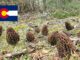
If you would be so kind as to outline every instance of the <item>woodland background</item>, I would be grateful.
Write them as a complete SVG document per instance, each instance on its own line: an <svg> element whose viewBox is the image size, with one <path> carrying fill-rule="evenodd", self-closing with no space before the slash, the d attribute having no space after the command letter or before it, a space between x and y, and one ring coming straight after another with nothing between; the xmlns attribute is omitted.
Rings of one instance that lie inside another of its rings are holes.
<svg viewBox="0 0 80 60"><path fill-rule="evenodd" d="M76 41L80 38L77 37L77 33L79 33L80 35L79 31L80 33L80 0L0 0L0 5L16 5L14 4L18 5L19 9L19 17L18 15L19 19L18 22L10 22L6 21L4 22L0 22L0 26L4 27L3 28L2 35L0 37L0 59L3 58L1 59L8 60L58 60L58 56L57 52L58 52L55 46L50 45L50 43L48 43L48 36L41 35L43 34L41 32L43 25L47 24L48 26L48 33L51 34L53 32L59 31L63 31L68 33L69 36L70 34L69 38L70 38L74 41L73 45L74 44L76 48L80 51L80 41L79 39L79 43L76 45L75 45ZM6 32L9 26L10 27L11 27L19 34L20 38L19 42L14 46L11 45L7 43L6 34L7 34ZM26 37L27 31L28 33L30 29L31 31L35 37L35 39L38 41L34 43L30 43L26 42ZM5 55L9 53L14 55L14 53L22 52L24 51L25 53L23 54L22 55L15 57L15 56L12 58L7 55L8 56L6 59ZM73 54L71 54L70 60L80 60L80 56L79 58L75 53ZM73 29L68 31L65 26L65 23L66 21L70 23L69 26L71 23L71 27L75 27L73 28L71 28ZM40 33L36 33L35 30L36 26L40 29ZM63 60L67 60L65 57ZM26 53L25 51L25 47L26 49ZM4 55L2 55L3 53ZM54 58L56 59L53 59Z"/></svg>
<svg viewBox="0 0 80 60"><path fill-rule="evenodd" d="M77 14L77 17L80 13L80 0L15 0L17 1L13 0L0 0L1 1L0 4L18 4L19 6L19 12L22 13L35 12L35 13L38 12L42 13L46 12L47 13L46 16L48 14L55 17L60 18L65 18L71 16L76 16Z"/></svg>

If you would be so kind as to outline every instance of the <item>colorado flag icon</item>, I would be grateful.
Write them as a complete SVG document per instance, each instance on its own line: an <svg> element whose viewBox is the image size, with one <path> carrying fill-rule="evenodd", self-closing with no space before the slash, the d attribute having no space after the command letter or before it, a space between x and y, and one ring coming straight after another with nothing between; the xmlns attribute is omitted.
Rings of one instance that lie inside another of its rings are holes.
<svg viewBox="0 0 80 60"><path fill-rule="evenodd" d="M16 5L0 5L0 21L18 21L18 6Z"/></svg>

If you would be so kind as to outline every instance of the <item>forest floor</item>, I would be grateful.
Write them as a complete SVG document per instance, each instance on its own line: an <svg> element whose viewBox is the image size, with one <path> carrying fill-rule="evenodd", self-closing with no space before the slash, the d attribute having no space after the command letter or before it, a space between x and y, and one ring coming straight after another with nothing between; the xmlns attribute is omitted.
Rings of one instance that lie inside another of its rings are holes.
<svg viewBox="0 0 80 60"><path fill-rule="evenodd" d="M49 34L55 31L67 31L65 28L64 22L67 21L68 21L74 26L76 26L76 28L70 31L69 32L73 35L70 37L74 39L77 38L77 34L80 30L80 18L78 17L71 17L63 19L52 18L48 17L48 18L45 17L35 18L35 16L29 17L22 16L22 18L20 18L18 22L0 22L0 25L4 26L3 27L3 32L1 37L0 38L0 53L4 52L9 53L15 52L14 53L22 50L26 48L27 49L27 53L24 55L23 55L19 58L15 58L12 60L18 60L16 59L21 60L39 60L37 59L42 60L53 60L53 57L55 57L55 60L58 59L57 50L55 46L51 46L48 42L48 36L44 36L40 33L38 34L34 32L34 28L32 27L37 26L41 27L39 28L41 29L44 24L47 24L48 25L49 33ZM16 46L12 46L7 43L6 40L6 30L8 26L9 28L9 26L13 27L19 34L20 36L20 40ZM26 42L26 32L29 30L27 29L31 29L34 34L36 38L36 42L32 43L30 43ZM72 54L71 58L69 59L72 60L80 60L80 56L79 58L76 54ZM77 45L76 46L80 51L80 44L79 44ZM4 58L4 60L8 60L10 59Z"/></svg>

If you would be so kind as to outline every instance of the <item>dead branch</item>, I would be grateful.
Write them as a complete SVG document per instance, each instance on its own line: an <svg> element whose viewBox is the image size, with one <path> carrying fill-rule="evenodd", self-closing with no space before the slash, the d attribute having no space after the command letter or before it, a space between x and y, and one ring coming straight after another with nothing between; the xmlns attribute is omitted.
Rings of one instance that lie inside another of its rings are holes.
<svg viewBox="0 0 80 60"><path fill-rule="evenodd" d="M28 49L23 49L23 50L18 52L12 53L8 53L4 55L4 57L9 58L14 57L18 57L22 55L26 54L27 50Z"/></svg>

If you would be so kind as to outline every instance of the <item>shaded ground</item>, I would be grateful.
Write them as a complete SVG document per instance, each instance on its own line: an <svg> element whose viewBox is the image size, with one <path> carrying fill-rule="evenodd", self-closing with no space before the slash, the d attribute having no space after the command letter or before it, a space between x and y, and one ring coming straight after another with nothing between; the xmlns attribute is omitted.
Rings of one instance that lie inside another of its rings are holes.
<svg viewBox="0 0 80 60"><path fill-rule="evenodd" d="M38 34L34 32L34 28L33 27L37 25L38 26L40 27L40 30L44 24L48 24L49 34L54 31L68 31L65 29L64 22L66 21L70 21L70 23L76 27L76 28L70 31L69 32L73 35L71 36L72 38L77 36L76 35L80 30L80 26L79 28L80 22L80 18L76 17L72 18L74 17L63 19L49 18L45 19L45 17L39 18L34 18L34 15L33 17L28 19L24 16L25 17L19 18L21 19L17 22L0 22L0 25L2 25L4 30L2 36L0 38L0 53L4 51L11 52L16 52L21 50L25 48L27 48L27 52L28 52L27 54L20 57L20 60L39 60L37 59L44 60L52 60L53 57L56 57L57 60L58 57L57 52L57 48L56 50L55 46L51 46L48 42L47 40L47 36L42 36L42 34L40 33ZM20 40L19 42L15 47L7 44L6 39L6 30L8 26L12 26L19 34L20 36ZM34 43L30 43L26 42L26 32L29 30L27 29L31 29L34 33L36 38L36 42ZM80 60L80 59L77 55L73 54L72 55L72 56L70 60ZM79 50L80 49L80 45L79 44L76 46ZM31 45L33 48L30 48ZM6 58L3 59L6 60ZM34 52L31 52L32 51Z"/></svg>

